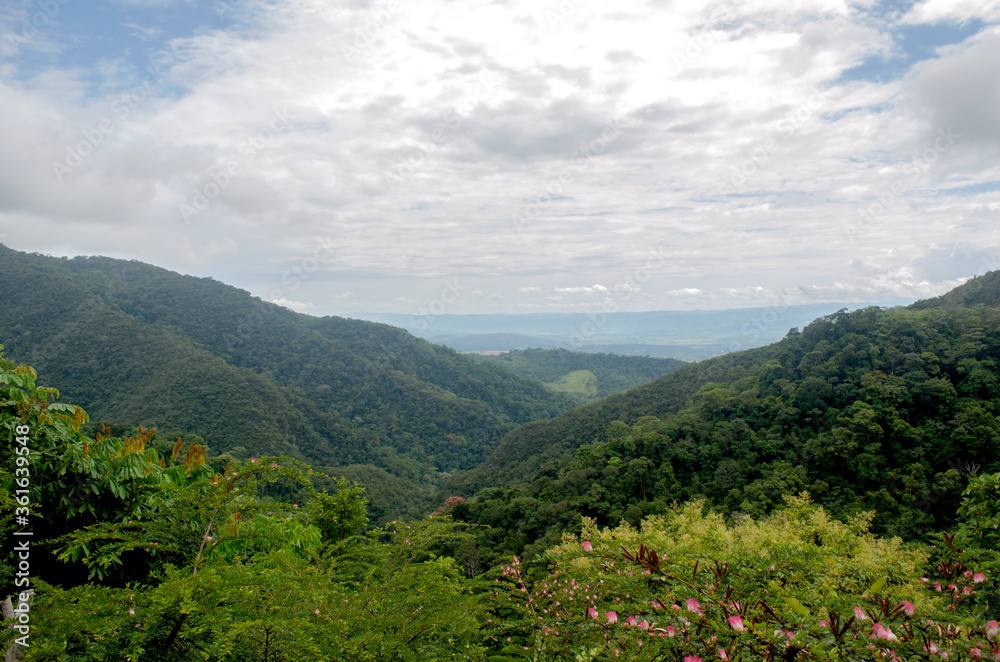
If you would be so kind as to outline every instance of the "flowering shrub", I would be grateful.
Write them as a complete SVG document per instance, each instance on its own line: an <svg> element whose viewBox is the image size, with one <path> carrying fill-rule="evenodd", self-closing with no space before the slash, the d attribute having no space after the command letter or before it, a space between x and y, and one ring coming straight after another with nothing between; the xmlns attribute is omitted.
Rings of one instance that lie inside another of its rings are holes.
<svg viewBox="0 0 1000 662"><path fill-rule="evenodd" d="M952 594L968 594L994 581L984 573L961 574L952 590L938 592L930 578L920 581L926 552L868 534L866 517L844 524L831 520L822 509L803 497L788 499L787 508L765 521L727 525L719 515L702 515L702 503L688 504L665 517L648 519L640 532L627 526L601 530L586 522L581 540L568 538L545 557L552 567L549 575L536 583L528 582L518 562L504 569L497 598L523 616L519 624L507 623L512 648L528 649L539 658L721 660L886 659L1000 659L996 621L976 620Z"/></svg>

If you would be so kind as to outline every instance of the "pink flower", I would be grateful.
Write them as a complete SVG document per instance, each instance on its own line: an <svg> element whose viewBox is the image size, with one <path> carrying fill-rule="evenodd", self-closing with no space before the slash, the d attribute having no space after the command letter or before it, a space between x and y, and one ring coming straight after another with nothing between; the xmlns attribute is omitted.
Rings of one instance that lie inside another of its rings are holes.
<svg viewBox="0 0 1000 662"><path fill-rule="evenodd" d="M618 621L618 616L616 612L612 611L608 611L605 615L609 623L613 624Z"/></svg>
<svg viewBox="0 0 1000 662"><path fill-rule="evenodd" d="M896 635L888 628L886 628L879 623L874 623L872 627L872 633L869 638L874 638L892 641L898 641Z"/></svg>
<svg viewBox="0 0 1000 662"><path fill-rule="evenodd" d="M725 650L726 649L720 648L718 650L718 657L725 662L728 662L729 658Z"/></svg>
<svg viewBox="0 0 1000 662"><path fill-rule="evenodd" d="M315 615L319 615L320 614L320 610L318 608L314 610Z"/></svg>
<svg viewBox="0 0 1000 662"><path fill-rule="evenodd" d="M638 625L639 628L644 631L649 629L649 625L647 621L643 619Z"/></svg>
<svg viewBox="0 0 1000 662"><path fill-rule="evenodd" d="M688 610L689 611L702 616L703 613L700 608L699 602L694 598L689 598L685 603Z"/></svg>
<svg viewBox="0 0 1000 662"><path fill-rule="evenodd" d="M128 614L131 616L135 614L134 610L130 608L129 610L128 608Z"/></svg>
<svg viewBox="0 0 1000 662"><path fill-rule="evenodd" d="M674 637L675 635L675 630L673 626L668 626L666 629L669 637Z"/></svg>
<svg viewBox="0 0 1000 662"><path fill-rule="evenodd" d="M985 574L983 573L976 573L973 577L973 582L978 584L984 582L987 578Z"/></svg>
<svg viewBox="0 0 1000 662"><path fill-rule="evenodd" d="M933 585L935 589L935 591L940 592L942 591L942 587L940 583L938 582L934 582Z"/></svg>
<svg viewBox="0 0 1000 662"><path fill-rule="evenodd" d="M743 620L739 615L732 615L727 620L728 624L737 632L741 632L745 631L745 628Z"/></svg>
<svg viewBox="0 0 1000 662"><path fill-rule="evenodd" d="M696 656L688 655L684 657L683 662L702 662L702 658Z"/></svg>
<svg viewBox="0 0 1000 662"><path fill-rule="evenodd" d="M977 659L981 659L983 656L982 650L977 647L972 647L969 652L971 657Z"/></svg>
<svg viewBox="0 0 1000 662"><path fill-rule="evenodd" d="M588 615L595 620L598 619L598 612L594 607L590 607L587 611Z"/></svg>
<svg viewBox="0 0 1000 662"><path fill-rule="evenodd" d="M633 626L637 623L635 618L630 616L626 620L627 625L632 626Z"/></svg>
<svg viewBox="0 0 1000 662"><path fill-rule="evenodd" d="M904 600L901 604L903 612L908 616L913 616L915 612L915 606L911 603Z"/></svg>
<svg viewBox="0 0 1000 662"><path fill-rule="evenodd" d="M276 463L272 463L271 467L273 468L277 468L278 465Z"/></svg>
<svg viewBox="0 0 1000 662"><path fill-rule="evenodd" d="M589 552L593 551L593 547L590 541L583 541L581 544L582 549L587 552Z"/></svg>
<svg viewBox="0 0 1000 662"><path fill-rule="evenodd" d="M257 461L256 457L251 457L251 463L256 463Z"/></svg>
<svg viewBox="0 0 1000 662"><path fill-rule="evenodd" d="M986 636L991 640L995 639L1000 633L1000 628L996 620L992 620L987 623L985 630Z"/></svg>
<svg viewBox="0 0 1000 662"><path fill-rule="evenodd" d="M854 606L853 611L857 620L862 621L867 620L868 616L860 606Z"/></svg>

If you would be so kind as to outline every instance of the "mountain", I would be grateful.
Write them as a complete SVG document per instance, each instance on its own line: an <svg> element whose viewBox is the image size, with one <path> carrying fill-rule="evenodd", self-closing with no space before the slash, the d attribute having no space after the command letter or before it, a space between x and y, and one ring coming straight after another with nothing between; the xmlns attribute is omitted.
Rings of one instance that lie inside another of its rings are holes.
<svg viewBox="0 0 1000 662"><path fill-rule="evenodd" d="M822 317L774 344L684 366L644 386L572 410L547 421L530 422L509 434L483 465L452 480L446 489L469 498L456 512L457 518L505 531L480 544L484 555L491 549L533 553L557 541L564 530L579 527L583 516L611 526L623 520L637 525L644 516L662 512L671 502L701 499L730 518L767 516L787 495L806 490L833 515L845 520L871 510L876 532L914 539L950 525L968 476L1000 471L1000 274L995 272L972 280L944 296L903 307L844 310Z"/></svg>
<svg viewBox="0 0 1000 662"><path fill-rule="evenodd" d="M503 354L479 357L482 361L503 367L522 376L539 380L553 388L570 393L586 400L597 400L613 394L625 391L648 382L681 366L684 362L674 359L643 356L622 356L613 354L576 352L565 350L526 349Z"/></svg>
<svg viewBox="0 0 1000 662"><path fill-rule="evenodd" d="M384 471L397 480L392 495L403 489L419 495L449 475L480 464L506 433L522 423L555 415L571 407L575 400L494 366L485 364L383 324L332 317L317 318L295 313L212 279L185 276L138 262L99 257L64 259L21 253L0 245L0 339L8 358L35 366L41 383L57 386L66 398L86 409L95 421L124 422L186 432L205 438L213 451L245 458L251 455L281 454L308 461L318 468L350 467L346 474L372 478Z"/></svg>
<svg viewBox="0 0 1000 662"><path fill-rule="evenodd" d="M843 307L854 309L872 304L792 304L801 294L790 292L771 306L714 310L576 313L467 314L415 315L387 313L354 313L352 317L390 324L406 329L415 335L464 351L504 350L538 348L670 357L688 361L707 359L724 353L763 345L780 340L790 329L800 327L825 314Z"/></svg>

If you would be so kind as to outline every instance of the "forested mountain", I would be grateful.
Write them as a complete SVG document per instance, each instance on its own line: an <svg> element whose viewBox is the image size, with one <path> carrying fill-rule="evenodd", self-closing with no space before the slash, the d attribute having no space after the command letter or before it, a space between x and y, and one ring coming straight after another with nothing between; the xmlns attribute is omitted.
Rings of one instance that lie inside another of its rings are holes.
<svg viewBox="0 0 1000 662"><path fill-rule="evenodd" d="M455 510L458 518L495 527L480 549L544 549L587 516L612 525L624 519L636 525L645 515L662 511L670 502L703 498L728 517L764 516L791 494L806 490L835 517L846 518L863 511L875 511L875 530L912 539L949 525L968 475L1000 471L1000 309L1000 272L991 272L942 297L901 308L842 311L823 317L776 344L685 366L645 386L573 410L548 421L533 422L509 434L484 465L457 478L449 487L471 499Z"/></svg>
<svg viewBox="0 0 1000 662"><path fill-rule="evenodd" d="M526 349L508 352L504 354L478 357L485 362L502 366L519 375L539 380L553 388L592 401L642 385L683 365L682 360L641 356L622 356L613 354L576 352L563 349Z"/></svg>
<svg viewBox="0 0 1000 662"><path fill-rule="evenodd" d="M412 503L411 496L440 481L442 476L478 465L505 434L521 423L552 416L571 407L574 401L539 384L414 337L400 329L381 324L330 317L313 318L259 300L248 293L210 279L184 276L142 263L98 257L65 259L19 253L0 245L0 339L8 357L34 365L44 383L57 384L66 398L85 407L96 421L120 422L192 433L202 437L215 453L230 453L239 458L268 454L291 456L371 484L373 495L385 494L387 501L374 500L377 512L393 510L393 502ZM370 482L387 480L394 477L391 490Z"/></svg>
<svg viewBox="0 0 1000 662"><path fill-rule="evenodd" d="M342 480L330 483L306 466L283 457L255 457L215 470L199 446L178 444L166 454L149 447L150 434L85 436L86 411L68 402L53 402L53 389L37 383L31 367L13 364L0 356L0 434L7 452L0 454L0 526L15 535L0 553L0 596L5 596L0 644L6 659L28 662L167 662L196 659L236 662L294 660L509 662L517 660L796 660L947 660L959 662L996 658L1000 473L970 479L955 521L930 545L871 535L868 514L839 522L804 495L788 498L769 517L726 519L696 500L644 519L641 531L626 524L601 530L592 520L533 559L506 558L485 574L470 534L482 528L453 521L471 512L458 498L428 517L366 528L364 491ZM299 487L292 500L281 487Z"/></svg>

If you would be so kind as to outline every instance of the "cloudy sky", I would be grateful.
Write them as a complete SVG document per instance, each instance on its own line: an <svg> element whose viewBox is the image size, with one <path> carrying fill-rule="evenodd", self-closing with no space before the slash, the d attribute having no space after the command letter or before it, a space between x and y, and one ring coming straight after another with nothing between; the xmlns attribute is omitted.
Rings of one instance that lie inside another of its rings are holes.
<svg viewBox="0 0 1000 662"><path fill-rule="evenodd" d="M19 250L61 255L98 254L141 260L185 273L210 276L313 315L371 311L456 313L723 308L785 303L910 300L939 294L973 275L1000 266L1000 2L981 0L868 1L776 0L701 3L664 0L344 0L4 0L0 19L0 242Z"/></svg>

